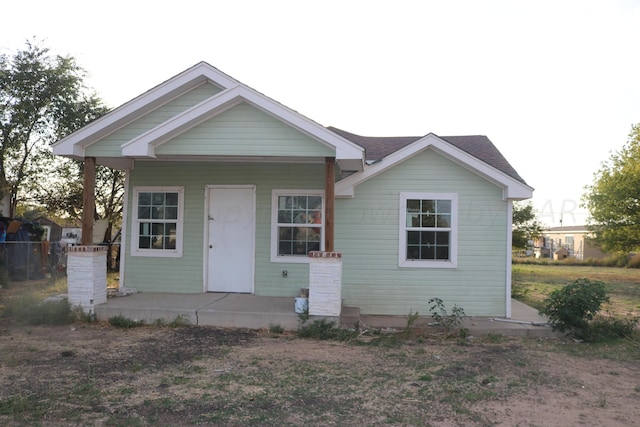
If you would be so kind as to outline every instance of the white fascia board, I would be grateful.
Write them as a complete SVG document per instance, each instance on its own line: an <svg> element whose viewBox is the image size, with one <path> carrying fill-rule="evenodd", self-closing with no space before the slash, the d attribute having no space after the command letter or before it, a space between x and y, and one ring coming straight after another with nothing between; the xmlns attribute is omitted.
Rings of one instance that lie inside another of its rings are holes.
<svg viewBox="0 0 640 427"><path fill-rule="evenodd" d="M504 173L445 141L433 134L429 134L424 137L386 157L382 160L367 167L364 171L355 173L336 183L335 191L336 197L349 198L354 197L356 186L413 156L427 149L432 149L460 165L492 182L503 189L503 198L508 199L524 199L532 197L532 189Z"/></svg>
<svg viewBox="0 0 640 427"><path fill-rule="evenodd" d="M160 106L198 86L210 82L226 90L240 83L206 63L201 62L128 102L57 142L53 146L53 153L59 155L75 156L84 157L84 149L94 143Z"/></svg>

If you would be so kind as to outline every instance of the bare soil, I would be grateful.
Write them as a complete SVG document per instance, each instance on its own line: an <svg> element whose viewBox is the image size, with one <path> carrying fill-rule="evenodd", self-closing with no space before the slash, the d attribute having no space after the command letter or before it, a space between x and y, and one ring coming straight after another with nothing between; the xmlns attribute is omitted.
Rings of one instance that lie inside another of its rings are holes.
<svg viewBox="0 0 640 427"><path fill-rule="evenodd" d="M270 332L199 327L143 327L124 329L100 323L79 323L62 326L28 326L0 325L0 425L111 425L116 426L179 425L282 425L559 426L631 426L640 424L640 362L632 354L640 349L630 342L624 357L604 351L606 357L585 354L581 345L556 339L536 340L495 336L463 342L435 336L416 336L400 339L390 336L370 336L349 342L306 340L291 334L274 335Z"/></svg>

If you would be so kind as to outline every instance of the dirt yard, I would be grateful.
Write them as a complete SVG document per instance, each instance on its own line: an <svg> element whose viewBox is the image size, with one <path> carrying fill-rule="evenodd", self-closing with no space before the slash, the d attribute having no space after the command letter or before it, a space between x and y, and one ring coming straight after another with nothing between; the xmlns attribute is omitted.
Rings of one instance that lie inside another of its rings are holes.
<svg viewBox="0 0 640 427"><path fill-rule="evenodd" d="M143 327L124 329L96 323L80 323L63 326L0 326L0 426L42 425L170 426L181 425L286 425L511 426L631 426L640 424L640 367L637 344L631 343L607 357L585 355L582 345L554 340L530 340L492 336L463 343L431 336L397 340L390 336L370 337L349 342L307 340L288 334L238 330L186 327Z"/></svg>

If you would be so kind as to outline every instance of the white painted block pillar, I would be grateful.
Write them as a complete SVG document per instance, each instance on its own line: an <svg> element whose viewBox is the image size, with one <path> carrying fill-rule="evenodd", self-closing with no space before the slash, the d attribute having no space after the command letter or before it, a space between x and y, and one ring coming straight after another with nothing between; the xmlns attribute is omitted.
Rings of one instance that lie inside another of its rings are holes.
<svg viewBox="0 0 640 427"><path fill-rule="evenodd" d="M107 302L107 246L69 246L67 249L67 267L68 297L69 303L73 306L80 306L87 313L94 312L94 305L101 304Z"/></svg>
<svg viewBox="0 0 640 427"><path fill-rule="evenodd" d="M311 251L309 255L309 315L328 316L340 316L342 303L341 294L342 268L342 253L338 252L329 252Z"/></svg>

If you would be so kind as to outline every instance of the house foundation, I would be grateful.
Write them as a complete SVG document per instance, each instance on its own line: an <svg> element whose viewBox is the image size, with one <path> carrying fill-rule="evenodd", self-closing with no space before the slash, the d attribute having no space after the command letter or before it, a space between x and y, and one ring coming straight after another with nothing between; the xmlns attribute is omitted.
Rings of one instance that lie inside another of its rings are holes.
<svg viewBox="0 0 640 427"><path fill-rule="evenodd" d="M67 264L68 298L70 304L74 306L80 306L85 313L89 313L94 312L94 306L98 304L102 304L107 302L107 246L69 246L67 249Z"/></svg>
<svg viewBox="0 0 640 427"><path fill-rule="evenodd" d="M316 316L340 316L341 310L342 260L342 253L338 252L329 252L311 251L309 255L309 315Z"/></svg>

